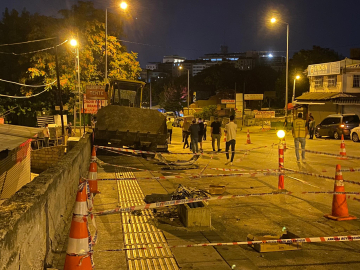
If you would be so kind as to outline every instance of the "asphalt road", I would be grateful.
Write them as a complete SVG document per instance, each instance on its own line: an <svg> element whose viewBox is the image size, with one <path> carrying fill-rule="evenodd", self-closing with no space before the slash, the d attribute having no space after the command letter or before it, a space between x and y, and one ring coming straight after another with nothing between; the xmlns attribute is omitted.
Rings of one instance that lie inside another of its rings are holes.
<svg viewBox="0 0 360 270"><path fill-rule="evenodd" d="M213 201L209 202L212 218L212 228L186 229L178 221L154 220L154 224L163 231L169 245L217 242L246 241L248 234L259 236L268 235L281 235L284 229L300 237L318 237L360 234L360 220L336 221L326 219L323 215L331 213L332 199L333 195L323 194L301 194L307 191L333 191L335 181L296 173L285 174L285 189L294 193L290 195L262 196ZM354 269L360 269L360 242L327 243L305 243L301 250L259 253L249 246L207 247L173 249L173 253L180 269ZM211 155L212 147L209 138L203 144L204 153L198 162L198 168L179 172L198 174L206 166L204 173L218 174L224 172L209 168L228 168L249 170L278 169L278 148L273 145L279 142L274 131L261 132L259 128L251 127L250 132L252 144L246 144L246 134L244 130L238 132L236 143L236 153L233 166L225 165L226 159L224 152ZM158 180L137 180L144 194L165 194L173 192L179 184L208 190L210 184L226 185L226 194L268 193L277 190L278 176L265 176L261 177L217 177L194 179L187 178ZM336 164L341 164L342 168L360 167L360 160L340 160L335 157L306 153L306 163L296 163L293 140L291 134L287 134L286 141L288 148L285 152L285 168L334 177ZM158 171L165 167L153 161L139 157L99 155L98 158L110 163ZM340 140L322 139L307 140L306 149L337 154L340 150ZM173 132L173 141L169 148L170 152L180 152L189 153L189 149L182 149L181 130L176 127ZM360 143L345 140L347 155L360 157ZM360 216L360 202L349 196L347 202L350 215ZM138 177L144 177L164 175L174 175L163 169L163 173L133 172ZM343 177L347 180L359 181L360 172L344 172ZM359 185L345 183L345 191L360 191ZM169 160L184 160L190 157L186 155L167 155ZM102 200L107 196L110 203L113 195L102 193ZM102 177L110 175L113 171L105 169ZM101 257L98 255L98 269L107 269L101 266ZM119 260L123 262L123 257L118 253ZM116 188L108 186L111 191ZM98 237L101 241L101 232ZM223 151L225 147L222 141Z"/></svg>

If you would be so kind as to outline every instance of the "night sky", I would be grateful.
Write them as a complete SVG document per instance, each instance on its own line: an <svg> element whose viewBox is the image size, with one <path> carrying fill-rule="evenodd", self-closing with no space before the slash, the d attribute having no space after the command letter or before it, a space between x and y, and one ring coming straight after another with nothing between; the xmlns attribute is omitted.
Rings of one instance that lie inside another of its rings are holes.
<svg viewBox="0 0 360 270"><path fill-rule="evenodd" d="M255 0L184 0L180 1L172 0L129 0L131 19L124 20L126 40L142 44L125 43L129 50L139 53L139 58L142 68L149 62L162 61L162 56L176 54L191 59L195 59L206 53L220 52L220 44L228 45L230 52L241 52L251 50L279 51L279 54L285 55L286 45L286 25L269 28L267 21L273 13L281 15L283 21L289 22L290 28L290 55L301 49L309 49L314 45L333 49L345 56L349 57L349 49L353 47L360 47L360 25L359 20L360 0L285 0L281 1ZM57 16L57 10L64 8L69 8L77 1L71 0L60 1L40 0L1 0L0 9L2 13L6 7L20 11L25 8L32 13L36 12L50 16ZM112 5L111 12L117 12L116 1L110 0L93 0L96 7L101 8Z"/></svg>

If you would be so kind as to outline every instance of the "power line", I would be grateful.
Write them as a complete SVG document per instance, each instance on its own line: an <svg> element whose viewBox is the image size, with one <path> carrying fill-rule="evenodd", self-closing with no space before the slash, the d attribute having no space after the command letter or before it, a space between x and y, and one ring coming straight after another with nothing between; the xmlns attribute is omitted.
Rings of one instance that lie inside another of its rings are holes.
<svg viewBox="0 0 360 270"><path fill-rule="evenodd" d="M48 40L57 39L53 37L54 38L50 38L35 40L22 42L14 43L4 44L0 44L0 47L6 46L10 46L24 44L38 42Z"/></svg>
<svg viewBox="0 0 360 270"><path fill-rule="evenodd" d="M55 80L52 82L48 84L42 85L28 85L24 84L11 81L3 80L5 79L0 79L0 81L6 82L9 83L16 84L21 86L32 87L36 88L40 87L44 87L49 86L55 83L57 81Z"/></svg>
<svg viewBox="0 0 360 270"><path fill-rule="evenodd" d="M0 96L5 97L19 99L24 99L34 97L39 95L49 90L50 89L47 89L43 90L43 91L33 95L29 96L12 96L0 94Z"/></svg>
<svg viewBox="0 0 360 270"><path fill-rule="evenodd" d="M0 54L16 55L24 55L34 53L40 52L52 49L55 47L49 47L47 48L46 48L34 51L22 53L6 52L1 52L0 50ZM67 42L69 41L67 40L65 40L65 41L59 44L58 44L54 46L58 46L57 47L62 45Z"/></svg>

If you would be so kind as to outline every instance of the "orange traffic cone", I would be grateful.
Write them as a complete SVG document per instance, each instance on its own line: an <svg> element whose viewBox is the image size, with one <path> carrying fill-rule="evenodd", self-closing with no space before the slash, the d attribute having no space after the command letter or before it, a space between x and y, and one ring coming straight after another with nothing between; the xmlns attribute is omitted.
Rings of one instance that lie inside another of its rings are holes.
<svg viewBox="0 0 360 270"><path fill-rule="evenodd" d="M249 131L249 130L248 128L247 135L247 140L246 144L251 144L250 136Z"/></svg>
<svg viewBox="0 0 360 270"><path fill-rule="evenodd" d="M339 221L346 220L352 220L357 218L354 216L349 215L348 210L348 208L346 198L346 194L334 194L333 196L332 209L332 213L330 214L324 215L324 217L335 220ZM341 169L341 165L336 165L335 183L334 188L334 192L345 192L345 191L342 174Z"/></svg>
<svg viewBox="0 0 360 270"><path fill-rule="evenodd" d="M338 159L344 160L349 159L346 156L346 152L344 138L343 133L341 139L340 151L340 155L343 157L338 157Z"/></svg>
<svg viewBox="0 0 360 270"><path fill-rule="evenodd" d="M97 176L97 163L93 162L91 162L88 174L88 178L90 190L91 193L99 193L98 189Z"/></svg>
<svg viewBox="0 0 360 270"><path fill-rule="evenodd" d="M67 250L66 253L66 257L64 266L64 270L89 270L93 269L93 265L91 256L90 251L90 235L88 230L87 217L89 213L87 205L87 198L86 185L83 185L82 189L78 191L76 198L76 202L74 210L74 214L72 219Z"/></svg>
<svg viewBox="0 0 360 270"><path fill-rule="evenodd" d="M97 158L96 157L96 150L94 145L92 150L91 157L91 161L89 162L96 162Z"/></svg>

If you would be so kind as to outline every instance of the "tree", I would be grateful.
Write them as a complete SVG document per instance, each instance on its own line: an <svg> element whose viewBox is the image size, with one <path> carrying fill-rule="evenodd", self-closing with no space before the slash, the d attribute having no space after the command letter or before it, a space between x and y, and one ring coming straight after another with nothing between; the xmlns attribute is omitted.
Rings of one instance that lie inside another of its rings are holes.
<svg viewBox="0 0 360 270"><path fill-rule="evenodd" d="M195 113L195 117L201 118L206 120L210 120L210 117L213 116L217 116L217 106L215 105L210 105L202 108L202 111Z"/></svg>
<svg viewBox="0 0 360 270"><path fill-rule="evenodd" d="M37 43L32 43L21 46L22 51L30 51L43 50L36 53L15 57L11 55L7 56L0 62L3 69L8 69L3 78L12 81L18 81L28 84L48 84L56 80L55 60L53 47L57 44L76 36L80 44L79 48L80 56L81 84L83 89L86 84L104 84L104 73L105 66L104 61L105 11L94 8L92 2L79 1L68 10L60 10L61 18L53 18L36 14L32 15L24 11L20 16L15 10L10 13L6 10L0 25L0 43L10 43L59 36L58 41L50 40ZM118 38L122 33L122 25L115 14L109 13L109 21L112 25L108 30L108 79L136 79L141 71L136 52L128 52L121 44ZM58 48L59 67L61 76L60 80L63 93L63 104L68 103L73 108L76 86L75 59L74 49L67 43L63 43ZM55 83L47 87L49 91L36 98L23 101L6 99L5 104L18 104L26 110L18 110L18 114L31 111L34 117L36 111L47 109L52 109L58 104L56 96L57 90ZM28 87L0 84L0 92L18 95L29 95L39 91ZM13 35L16 29L21 29L21 36ZM51 48L48 50L42 49Z"/></svg>

